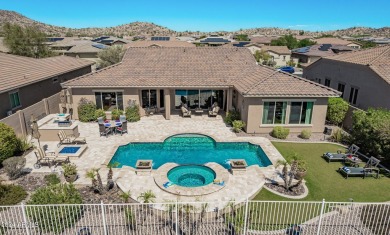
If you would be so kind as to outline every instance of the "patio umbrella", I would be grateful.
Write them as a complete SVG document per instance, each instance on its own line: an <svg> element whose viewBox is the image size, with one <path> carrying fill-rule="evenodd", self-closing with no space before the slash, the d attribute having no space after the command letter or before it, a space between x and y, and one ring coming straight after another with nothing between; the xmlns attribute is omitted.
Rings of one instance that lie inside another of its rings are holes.
<svg viewBox="0 0 390 235"><path fill-rule="evenodd" d="M39 139L41 135L40 134L38 128L37 119L33 116L35 115L31 114L31 118L30 118L32 133L32 138L34 138L38 140L38 144L40 148L40 143Z"/></svg>

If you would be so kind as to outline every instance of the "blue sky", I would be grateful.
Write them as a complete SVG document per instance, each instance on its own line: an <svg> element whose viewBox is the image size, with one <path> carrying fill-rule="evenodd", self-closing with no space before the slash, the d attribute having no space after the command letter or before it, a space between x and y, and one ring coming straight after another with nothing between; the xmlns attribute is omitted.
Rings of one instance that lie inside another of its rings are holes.
<svg viewBox="0 0 390 235"><path fill-rule="evenodd" d="M338 0L316 1L300 0L296 1L288 0L259 0L255 1L249 0L245 1L241 0L227 1L212 0L204 1L191 1L183 0L179 1L159 0L140 1L122 0L111 1L91 0L70 0L60 1L38 0L0 0L0 9L16 11L30 18L46 23L55 25L75 28L90 27L108 27L138 21L152 22L179 31L191 30L196 31L237 30L243 28L266 27L277 27L315 31L338 29L356 26L381 27L390 26L390 0L382 0L366 1L360 0Z"/></svg>

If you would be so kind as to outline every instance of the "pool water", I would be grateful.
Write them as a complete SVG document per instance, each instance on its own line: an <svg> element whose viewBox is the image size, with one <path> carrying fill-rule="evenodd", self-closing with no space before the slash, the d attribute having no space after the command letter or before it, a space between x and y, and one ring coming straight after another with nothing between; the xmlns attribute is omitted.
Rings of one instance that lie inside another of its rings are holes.
<svg viewBox="0 0 390 235"><path fill-rule="evenodd" d="M61 154L74 154L81 148L79 147L65 147L58 153Z"/></svg>
<svg viewBox="0 0 390 235"><path fill-rule="evenodd" d="M185 187L198 187L207 185L213 182L216 176L215 172L210 168L205 166L191 165L184 165L182 166L174 167L174 168L170 170L167 174L168 179L175 184L178 185Z"/></svg>
<svg viewBox="0 0 390 235"><path fill-rule="evenodd" d="M153 160L152 168L155 169L168 162L172 162L181 165L189 164L202 165L209 162L215 162L221 165L226 169L230 168L229 159L243 159L247 162L248 166L257 165L264 167L268 166L272 164L260 146L252 144L248 142L216 142L211 138L207 136L195 134L181 134L167 138L164 142L154 143L150 142L144 143L131 143L119 147L110 162L113 163L119 163L118 167L127 166L135 167L137 160Z"/></svg>

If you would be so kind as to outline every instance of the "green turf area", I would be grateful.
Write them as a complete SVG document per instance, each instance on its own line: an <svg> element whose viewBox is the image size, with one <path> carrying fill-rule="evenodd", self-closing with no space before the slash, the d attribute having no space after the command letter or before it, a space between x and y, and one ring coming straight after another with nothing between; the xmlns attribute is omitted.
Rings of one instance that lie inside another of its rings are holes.
<svg viewBox="0 0 390 235"><path fill-rule="evenodd" d="M308 172L306 178L306 184L309 189L309 195L301 200L308 201L318 201L324 199L327 201L348 202L350 197L356 202L377 202L390 201L390 178L383 175L378 179L371 177L361 178L363 177L350 177L346 179L337 171L343 164L340 162L333 162L329 163L321 157L324 152L335 152L342 147L333 144L289 143L273 142L273 144L286 159L294 152L298 153L308 163ZM252 200L290 200L271 193L263 188L257 196Z"/></svg>

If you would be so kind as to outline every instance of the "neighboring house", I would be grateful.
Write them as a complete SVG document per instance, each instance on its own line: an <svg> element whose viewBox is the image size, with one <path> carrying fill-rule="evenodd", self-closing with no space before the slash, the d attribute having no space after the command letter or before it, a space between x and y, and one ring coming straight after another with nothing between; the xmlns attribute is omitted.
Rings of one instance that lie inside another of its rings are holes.
<svg viewBox="0 0 390 235"><path fill-rule="evenodd" d="M374 48L340 54L320 59L308 67L303 72L303 76L309 80L316 81L329 87L336 89L342 93L342 97L352 105L362 109L366 109L370 107L380 107L390 109L390 45L388 46L379 46Z"/></svg>
<svg viewBox="0 0 390 235"><path fill-rule="evenodd" d="M322 45L316 44L318 45L309 46L301 48L293 49L292 52L291 57L294 59L298 60L298 63L303 67L307 67L307 66L323 57L325 57L336 54L342 52L344 52L353 51L354 49L350 47L342 46L344 45L326 44L320 44Z"/></svg>
<svg viewBox="0 0 390 235"><path fill-rule="evenodd" d="M2 37L0 37L0 52L7 53L11 52L10 51L8 48L8 47L5 46L3 40L5 39Z"/></svg>
<svg viewBox="0 0 390 235"><path fill-rule="evenodd" d="M40 101L44 98L48 97L57 93L61 90L61 83L91 72L91 62L79 59L63 56L52 57L40 59L18 56L8 54L0 53L0 119L20 109L24 108Z"/></svg>
<svg viewBox="0 0 390 235"><path fill-rule="evenodd" d="M287 62L291 60L291 51L286 47L288 46L269 46L254 44L249 44L244 46L250 50L253 55L257 52L255 51L260 51L262 50L268 53L271 57L271 61L275 62L275 66L279 66L278 67L287 65Z"/></svg>
<svg viewBox="0 0 390 235"><path fill-rule="evenodd" d="M327 108L328 97L339 96L339 92L305 79L300 78L263 66L258 66L251 52L245 48L202 47L188 48L163 48L129 48L126 53L121 63L108 67L94 73L63 83L62 86L72 94L74 109L75 111L81 98L86 98L96 103L97 107L109 112L117 108L124 109L133 101L140 105L141 116L151 109L155 114L162 113L168 121L173 114L179 114L183 102L191 109L204 109L203 115L207 115L207 111L214 102L218 103L222 110L227 111L234 108L240 111L242 120L247 123L245 130L249 133L269 133L274 126L286 126L293 132L299 132L303 129L309 129L313 132L323 132ZM78 118L77 113L74 118Z"/></svg>
<svg viewBox="0 0 390 235"><path fill-rule="evenodd" d="M189 42L193 42L197 39L195 37L187 36L179 36L181 37L176 37L176 40L181 41Z"/></svg>
<svg viewBox="0 0 390 235"><path fill-rule="evenodd" d="M326 37L325 38L313 39L313 41L316 41L316 44L326 44L339 45L351 47L355 49L361 49L362 45L360 43L354 42L349 41L338 38Z"/></svg>
<svg viewBox="0 0 390 235"><path fill-rule="evenodd" d="M274 40L278 39L281 36L254 36L250 38L251 42L251 43L258 44L267 45L271 45L271 41Z"/></svg>
<svg viewBox="0 0 390 235"><path fill-rule="evenodd" d="M182 41L135 41L126 45L126 47L196 47L196 45L188 42Z"/></svg>
<svg viewBox="0 0 390 235"><path fill-rule="evenodd" d="M52 50L62 55L65 55L78 58L86 59L90 61L97 62L98 62L98 53L109 46L99 43L88 40L76 39L65 39L67 40L58 41L51 44L50 46Z"/></svg>
<svg viewBox="0 0 390 235"><path fill-rule="evenodd" d="M232 40L225 37L214 36L210 36L196 41L193 43L209 46L221 46L232 42Z"/></svg>
<svg viewBox="0 0 390 235"><path fill-rule="evenodd" d="M103 36L96 38L90 41L97 43L106 45L110 46L115 45L123 45L129 43L129 41L128 40L115 37L111 36Z"/></svg>

